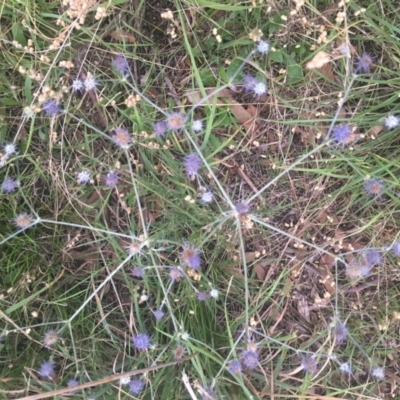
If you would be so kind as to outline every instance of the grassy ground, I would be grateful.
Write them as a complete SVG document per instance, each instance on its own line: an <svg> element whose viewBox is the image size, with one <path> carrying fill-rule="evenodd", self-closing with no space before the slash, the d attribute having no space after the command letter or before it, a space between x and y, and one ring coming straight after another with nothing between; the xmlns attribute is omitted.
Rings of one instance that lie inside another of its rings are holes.
<svg viewBox="0 0 400 400"><path fill-rule="evenodd" d="M391 1L335 4L319 0L312 3L211 0L76 2L18 2L14 0L1 3L0 92L1 189L0 206L0 399L72 398L77 399L360 399L399 398L398 358L400 313L398 247L400 188L399 128L385 118L399 113L399 11ZM254 94L253 78L267 85L268 93ZM166 119L174 130L157 137L163 126L153 124ZM74 91L77 78L89 85L93 76L95 86ZM260 39L270 43L269 52L259 52ZM203 128L193 131L192 122L201 119ZM344 128L346 141L337 139ZM84 170L91 175L83 184ZM203 201L212 192L213 202ZM15 143L16 153L7 153Z"/></svg>

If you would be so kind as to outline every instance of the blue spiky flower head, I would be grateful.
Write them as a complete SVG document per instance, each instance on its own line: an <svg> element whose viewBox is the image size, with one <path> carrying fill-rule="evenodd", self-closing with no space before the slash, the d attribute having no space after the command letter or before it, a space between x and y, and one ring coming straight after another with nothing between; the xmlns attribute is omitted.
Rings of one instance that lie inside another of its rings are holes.
<svg viewBox="0 0 400 400"><path fill-rule="evenodd" d="M54 363L51 361L44 361L40 364L39 373L40 377L43 379L53 379L55 378L55 374Z"/></svg>
<svg viewBox="0 0 400 400"><path fill-rule="evenodd" d="M369 194L376 197L381 197L384 192L384 188L383 179L370 178L366 179L364 183L364 187L368 194Z"/></svg>
<svg viewBox="0 0 400 400"><path fill-rule="evenodd" d="M150 335L149 335L146 333L140 333L132 338L132 346L139 350L145 350L149 349L151 340Z"/></svg>
<svg viewBox="0 0 400 400"><path fill-rule="evenodd" d="M184 165L185 173L189 179L193 180L198 172L200 168L202 163L197 153L193 152L192 153L184 157Z"/></svg>
<svg viewBox="0 0 400 400"><path fill-rule="evenodd" d="M130 388L130 393L137 395L138 394L142 391L145 385L145 383L141 380L137 378L135 378L131 380L129 384Z"/></svg>
<svg viewBox="0 0 400 400"><path fill-rule="evenodd" d="M59 102L53 99L49 99L42 104L42 109L47 116L52 117L56 116L56 115L61 113L62 111L61 107Z"/></svg>
<svg viewBox="0 0 400 400"><path fill-rule="evenodd" d="M117 55L114 59L112 63L112 64L115 69L120 75L125 76L129 71L129 65L127 60L124 56L120 55Z"/></svg>
<svg viewBox="0 0 400 400"><path fill-rule="evenodd" d="M332 137L335 142L339 144L344 145L348 144L352 142L354 138L353 135L353 129L350 125L346 124L336 126L332 133Z"/></svg>
<svg viewBox="0 0 400 400"><path fill-rule="evenodd" d="M370 72L370 68L374 60L374 57L369 54L370 53L364 52L357 58L356 62L356 66L355 71L356 74L361 71L365 73L369 73Z"/></svg>
<svg viewBox="0 0 400 400"><path fill-rule="evenodd" d="M184 245L183 250L181 254L181 258L183 262L186 266L196 270L200 269L201 267L202 262L200 256L200 251L193 245L186 242Z"/></svg>

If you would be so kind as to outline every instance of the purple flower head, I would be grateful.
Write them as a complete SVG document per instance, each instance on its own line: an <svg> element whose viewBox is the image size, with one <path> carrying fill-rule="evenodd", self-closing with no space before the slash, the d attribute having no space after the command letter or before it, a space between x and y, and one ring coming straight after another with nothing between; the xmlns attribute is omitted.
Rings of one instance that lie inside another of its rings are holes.
<svg viewBox="0 0 400 400"><path fill-rule="evenodd" d="M364 253L364 257L367 265L370 266L382 264L384 261L383 254L374 249L369 249Z"/></svg>
<svg viewBox="0 0 400 400"><path fill-rule="evenodd" d="M254 88L258 81L256 78L248 74L249 75L245 75L243 79L243 84L244 92L247 93L254 90Z"/></svg>
<svg viewBox="0 0 400 400"><path fill-rule="evenodd" d="M28 228L33 223L33 219L31 215L25 212L18 214L13 220L14 223L18 228L23 229Z"/></svg>
<svg viewBox="0 0 400 400"><path fill-rule="evenodd" d="M233 360L229 365L228 369L232 374L236 375L240 375L242 371L242 369L241 364L239 360Z"/></svg>
<svg viewBox="0 0 400 400"><path fill-rule="evenodd" d="M17 154L17 149L15 144L13 143L9 143L4 145L4 149L5 155L10 156L14 154Z"/></svg>
<svg viewBox="0 0 400 400"><path fill-rule="evenodd" d="M171 268L169 272L169 276L172 282L179 282L182 277L184 276L183 272L180 269L176 268Z"/></svg>
<svg viewBox="0 0 400 400"><path fill-rule="evenodd" d="M91 176L90 172L86 170L81 170L77 175L77 180L79 184L85 184L90 182Z"/></svg>
<svg viewBox="0 0 400 400"><path fill-rule="evenodd" d="M161 309L158 309L153 312L157 322L159 321L163 318L165 314Z"/></svg>
<svg viewBox="0 0 400 400"><path fill-rule="evenodd" d="M52 361L44 361L40 364L39 373L40 377L43 379L54 379L55 375L54 365Z"/></svg>
<svg viewBox="0 0 400 400"><path fill-rule="evenodd" d="M209 299L211 297L209 292L197 292L196 295L198 301L205 301Z"/></svg>
<svg viewBox="0 0 400 400"><path fill-rule="evenodd" d="M385 378L385 367L377 367L371 371L371 376L378 380L384 380Z"/></svg>
<svg viewBox="0 0 400 400"><path fill-rule="evenodd" d="M19 186L18 182L14 179L10 177L7 177L3 182L1 186L1 190L8 194L14 192L18 187Z"/></svg>
<svg viewBox="0 0 400 400"><path fill-rule="evenodd" d="M188 178L193 180L201 166L202 163L199 157L196 153L192 153L184 157L184 164L185 172Z"/></svg>
<svg viewBox="0 0 400 400"><path fill-rule="evenodd" d="M192 126L192 130L195 132L201 132L203 129L203 121L201 120L195 120L194 122L193 120Z"/></svg>
<svg viewBox="0 0 400 400"><path fill-rule="evenodd" d="M127 74L129 71L129 65L127 60L124 56L118 55L114 58L114 59L112 63L113 66L118 73L123 76L127 75Z"/></svg>
<svg viewBox="0 0 400 400"><path fill-rule="evenodd" d="M81 79L77 78L74 80L73 81L71 87L74 92L80 92L82 91L84 87L84 83Z"/></svg>
<svg viewBox="0 0 400 400"><path fill-rule="evenodd" d="M214 194L213 193L211 190L203 190L200 194L200 201L204 204L208 204L212 202L213 202L214 198Z"/></svg>
<svg viewBox="0 0 400 400"><path fill-rule="evenodd" d="M144 333L143 334L139 334L133 337L132 339L132 343L135 348L139 350L146 350L149 348L151 339L149 335Z"/></svg>
<svg viewBox="0 0 400 400"><path fill-rule="evenodd" d="M131 271L132 276L134 276L136 278L143 278L144 268L139 266L134 266Z"/></svg>
<svg viewBox="0 0 400 400"><path fill-rule="evenodd" d="M88 91L96 89L96 87L100 85L100 83L95 79L93 75L90 74L89 73L84 81L84 86L87 92Z"/></svg>
<svg viewBox="0 0 400 400"><path fill-rule="evenodd" d="M113 171L109 171L104 177L104 182L107 187L112 188L116 187L117 186L119 181L119 177L118 174Z"/></svg>
<svg viewBox="0 0 400 400"><path fill-rule="evenodd" d="M159 137L164 137L168 130L168 126L166 122L167 121L162 120L155 123L154 122L153 129L154 133Z"/></svg>
<svg viewBox="0 0 400 400"><path fill-rule="evenodd" d="M68 379L67 383L67 387L72 388L79 385L79 381L75 380L77 379ZM67 393L72 394L76 391L71 391Z"/></svg>
<svg viewBox="0 0 400 400"><path fill-rule="evenodd" d="M145 383L141 380L137 378L135 378L131 380L129 384L130 388L130 393L135 394L139 394L143 389L145 385Z"/></svg>
<svg viewBox="0 0 400 400"><path fill-rule="evenodd" d="M115 135L113 137L114 142L120 147L123 149L128 149L132 141L132 137L130 133L129 133L127 129L120 127L113 130L115 131Z"/></svg>
<svg viewBox="0 0 400 400"><path fill-rule="evenodd" d="M384 118L384 123L386 128L389 129L393 129L398 127L399 125L400 127L400 118L392 114Z"/></svg>
<svg viewBox="0 0 400 400"><path fill-rule="evenodd" d="M181 253L181 257L184 264L185 265L196 270L200 269L202 261L201 262L200 254L199 256L200 251L192 245L188 243L185 243L183 252Z"/></svg>
<svg viewBox="0 0 400 400"><path fill-rule="evenodd" d="M334 141L339 144L344 145L349 144L352 140L352 133L353 129L350 125L344 124L345 125L340 125L336 127L333 131L332 136Z"/></svg>
<svg viewBox="0 0 400 400"><path fill-rule="evenodd" d="M255 369L258 366L259 362L259 355L256 351L252 350L248 350L242 353L242 364L247 368L251 370Z"/></svg>
<svg viewBox="0 0 400 400"><path fill-rule="evenodd" d="M390 250L391 250L393 254L397 257L399 257L400 255L400 241L395 241L397 242L394 242Z"/></svg>
<svg viewBox="0 0 400 400"><path fill-rule="evenodd" d="M62 112L62 109L61 109L58 101L51 99L49 99L42 104L42 109L48 117L53 117Z"/></svg>
<svg viewBox="0 0 400 400"><path fill-rule="evenodd" d="M352 370L350 365L349 362L345 362L341 364L339 368L340 372L341 372L348 375L352 375Z"/></svg>
<svg viewBox="0 0 400 400"><path fill-rule="evenodd" d="M186 120L186 116L183 114L179 112L172 112L172 113L168 115L166 119L167 128L173 131L178 131L185 127Z"/></svg>
<svg viewBox="0 0 400 400"><path fill-rule="evenodd" d="M264 82L258 81L254 86L253 91L255 95L260 96L261 96L267 93L268 92L267 87L267 86Z"/></svg>
<svg viewBox="0 0 400 400"><path fill-rule="evenodd" d="M368 73L370 72L370 68L374 60L374 57L373 57L369 54L367 52L363 52L356 62L356 67L355 71L356 75L359 71L363 71L364 73Z"/></svg>
<svg viewBox="0 0 400 400"><path fill-rule="evenodd" d="M336 341L336 344L340 344L345 342L347 338L348 330L344 323L337 322L333 329L333 333Z"/></svg>
<svg viewBox="0 0 400 400"><path fill-rule="evenodd" d="M262 54L267 54L269 51L271 46L269 41L266 41L260 40L257 46L257 51Z"/></svg>
<svg viewBox="0 0 400 400"><path fill-rule="evenodd" d="M235 207L236 212L240 215L246 214L248 213L250 209L250 205L248 203L244 202L240 202L236 204Z"/></svg>
<svg viewBox="0 0 400 400"><path fill-rule="evenodd" d="M384 191L384 187L383 180L381 179L369 178L371 179L367 179L364 183L364 187L367 192L371 195L378 197L382 195Z"/></svg>
<svg viewBox="0 0 400 400"><path fill-rule="evenodd" d="M317 363L314 356L308 355L306 355L301 357L301 367L307 372L314 374L318 371L318 368Z"/></svg>

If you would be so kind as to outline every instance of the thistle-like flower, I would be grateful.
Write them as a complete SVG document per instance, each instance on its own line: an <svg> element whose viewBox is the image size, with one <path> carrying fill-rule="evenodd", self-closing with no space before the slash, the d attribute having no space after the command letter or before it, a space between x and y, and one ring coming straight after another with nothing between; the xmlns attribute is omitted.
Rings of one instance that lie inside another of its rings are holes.
<svg viewBox="0 0 400 400"><path fill-rule="evenodd" d="M385 127L388 129L394 129L400 126L400 118L392 114L387 117L385 117L383 121L384 121Z"/></svg>
<svg viewBox="0 0 400 400"><path fill-rule="evenodd" d="M118 73L123 76L126 76L129 71L129 65L127 60L124 56L118 55L114 58L114 59L112 63L113 66Z"/></svg>
<svg viewBox="0 0 400 400"><path fill-rule="evenodd" d="M183 346L179 345L173 350L173 356L175 361L180 361L184 356L186 352L185 348Z"/></svg>
<svg viewBox="0 0 400 400"><path fill-rule="evenodd" d="M16 145L13 143L8 143L6 144L5 144L3 148L4 148L5 155L8 156L14 155L18 153L17 150Z"/></svg>
<svg viewBox="0 0 400 400"><path fill-rule="evenodd" d="M363 52L358 58L356 62L356 66L355 71L356 75L359 71L363 71L364 73L368 73L370 72L370 68L374 60L374 57L373 57L369 54L367 52Z"/></svg>
<svg viewBox="0 0 400 400"><path fill-rule="evenodd" d="M349 362L345 362L341 364L340 363L339 371L343 373L348 375L352 375L352 370L350 365Z"/></svg>
<svg viewBox="0 0 400 400"><path fill-rule="evenodd" d="M208 300L211 296L210 297L210 293L206 292L197 292L196 295L198 301L204 301Z"/></svg>
<svg viewBox="0 0 400 400"><path fill-rule="evenodd" d="M376 368L371 370L371 376L378 380L384 380L385 378L385 367L378 367Z"/></svg>
<svg viewBox="0 0 400 400"><path fill-rule="evenodd" d="M149 335L145 333L142 333L137 335L132 338L132 345L137 349L141 351L143 350L147 350L150 346L151 339Z"/></svg>
<svg viewBox="0 0 400 400"><path fill-rule="evenodd" d="M195 120L194 122L193 120L192 126L192 130L195 132L201 132L203 129L204 125L202 120Z"/></svg>
<svg viewBox="0 0 400 400"><path fill-rule="evenodd" d="M205 190L201 191L199 196L200 200L203 204L210 204L214 199L214 195L212 191L210 190Z"/></svg>
<svg viewBox="0 0 400 400"><path fill-rule="evenodd" d="M183 251L181 254L181 258L184 264L185 265L196 270L200 269L201 267L201 259L199 254L200 252L196 247L188 243L185 243Z"/></svg>
<svg viewBox="0 0 400 400"><path fill-rule="evenodd" d="M62 110L58 101L51 99L49 99L42 104L42 109L48 117L53 117L62 112Z"/></svg>
<svg viewBox="0 0 400 400"><path fill-rule="evenodd" d="M119 177L118 174L113 171L109 171L104 177L104 182L107 187L112 188L116 187L117 186L119 181Z"/></svg>
<svg viewBox="0 0 400 400"><path fill-rule="evenodd" d="M235 211L238 213L236 214L242 215L247 214L250 210L250 205L247 203L243 201L244 202L240 202L235 205Z"/></svg>
<svg viewBox="0 0 400 400"><path fill-rule="evenodd" d="M242 371L242 367L240 361L238 360L234 360L230 362L228 369L232 374L236 375L240 375Z"/></svg>
<svg viewBox="0 0 400 400"><path fill-rule="evenodd" d="M352 134L353 130L351 126L347 124L343 124L345 125L340 125L335 128L332 133L332 137L335 142L339 144L344 145L351 143L353 140L353 136Z"/></svg>
<svg viewBox="0 0 400 400"><path fill-rule="evenodd" d="M253 90L255 95L260 96L261 96L267 93L267 86L264 82L258 81L254 86Z"/></svg>
<svg viewBox="0 0 400 400"><path fill-rule="evenodd" d="M32 225L33 223L33 219L31 215L25 212L18 214L13 220L14 224L19 228L21 229L25 229Z"/></svg>
<svg viewBox="0 0 400 400"><path fill-rule="evenodd" d="M153 124L153 130L157 137L164 137L168 130L168 126L166 122L164 121L159 121Z"/></svg>
<svg viewBox="0 0 400 400"><path fill-rule="evenodd" d="M77 180L79 184L85 184L90 182L91 176L90 172L86 170L81 170L77 175Z"/></svg>
<svg viewBox="0 0 400 400"><path fill-rule="evenodd" d="M192 153L184 157L184 164L185 172L188 178L192 180L196 178L195 177L202 164L200 159L197 153Z"/></svg>
<svg viewBox="0 0 400 400"><path fill-rule="evenodd" d="M248 74L244 76L243 80L243 84L244 92L246 93L250 92L254 90L254 86L257 84L258 80L254 77Z"/></svg>
<svg viewBox="0 0 400 400"><path fill-rule="evenodd" d="M166 119L167 128L173 131L178 131L185 127L186 120L186 116L183 114L179 112L172 112L172 113L168 115Z"/></svg>
<svg viewBox="0 0 400 400"><path fill-rule="evenodd" d="M6 193L8 194L13 192L17 189L19 185L17 181L14 179L10 177L9 177L5 179L1 185L1 190Z"/></svg>
<svg viewBox="0 0 400 400"><path fill-rule="evenodd" d="M68 379L67 383L67 387L72 388L79 385L79 381L75 380L77 379ZM67 393L72 394L76 391L73 390Z"/></svg>
<svg viewBox="0 0 400 400"><path fill-rule="evenodd" d="M179 282L180 280L184 275L182 271L180 269L176 268L171 268L169 271L169 276L172 282Z"/></svg>
<svg viewBox="0 0 400 400"><path fill-rule="evenodd" d="M306 355L301 357L301 367L306 371L312 374L315 374L318 370L318 366L314 356L308 355Z"/></svg>
<svg viewBox="0 0 400 400"><path fill-rule="evenodd" d="M364 254L364 258L366 262L370 267L376 265L382 264L384 262L384 258L382 254L378 251L374 249L368 249Z"/></svg>
<svg viewBox="0 0 400 400"><path fill-rule="evenodd" d="M81 92L84 88L84 82L79 78L77 78L72 81L71 89L75 92Z"/></svg>
<svg viewBox="0 0 400 400"><path fill-rule="evenodd" d="M333 333L335 338L336 344L340 344L345 342L347 338L348 330L344 323L338 322L337 322L333 329Z"/></svg>
<svg viewBox="0 0 400 400"><path fill-rule="evenodd" d="M352 259L346 266L346 272L350 280L355 280L369 276L369 275L371 271L371 267L366 263L364 259Z"/></svg>
<svg viewBox="0 0 400 400"><path fill-rule="evenodd" d="M43 379L53 379L55 378L55 374L54 363L51 361L44 361L40 364L39 373L40 377Z"/></svg>
<svg viewBox="0 0 400 400"><path fill-rule="evenodd" d="M153 312L153 313L155 317L157 322L161 320L163 318L165 314L161 309L158 309Z"/></svg>
<svg viewBox="0 0 400 400"><path fill-rule="evenodd" d="M129 133L127 129L121 127L114 129L115 133L113 137L113 140L117 145L123 149L127 149L129 148L132 141L132 137L130 133Z"/></svg>
<svg viewBox="0 0 400 400"><path fill-rule="evenodd" d="M247 368L251 370L255 369L259 364L259 355L257 351L253 350L248 350L243 352L241 356L242 364Z"/></svg>
<svg viewBox="0 0 400 400"><path fill-rule="evenodd" d="M88 73L86 78L84 81L84 86L86 91L97 89L95 88L101 84L96 80L92 74Z"/></svg>
<svg viewBox="0 0 400 400"><path fill-rule="evenodd" d="M141 380L137 378L135 378L131 380L129 384L130 386L130 393L137 395L138 394L142 391L145 385L145 383Z"/></svg>
<svg viewBox="0 0 400 400"><path fill-rule="evenodd" d="M46 332L43 338L42 337L42 342L45 347L50 348L56 344L58 342L59 338L57 331L53 330L49 330L51 331Z"/></svg>
<svg viewBox="0 0 400 400"><path fill-rule="evenodd" d="M131 271L132 276L133 276L137 278L143 278L144 268L139 266L134 266Z"/></svg>
<svg viewBox="0 0 400 400"><path fill-rule="evenodd" d="M370 179L365 180L364 185L365 190L371 195L376 197L380 197L384 192L384 187L383 180L381 179L370 178Z"/></svg>
<svg viewBox="0 0 400 400"><path fill-rule="evenodd" d="M267 54L269 51L271 46L269 41L266 41L260 40L257 45L257 51L262 54Z"/></svg>

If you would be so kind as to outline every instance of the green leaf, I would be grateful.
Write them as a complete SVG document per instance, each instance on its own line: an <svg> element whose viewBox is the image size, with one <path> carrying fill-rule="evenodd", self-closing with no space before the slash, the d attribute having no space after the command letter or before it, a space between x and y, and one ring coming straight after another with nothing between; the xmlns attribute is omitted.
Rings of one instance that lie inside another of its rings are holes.
<svg viewBox="0 0 400 400"><path fill-rule="evenodd" d="M294 83L299 81L303 79L303 70L301 66L297 64L292 64L294 65L287 66L286 71L287 69L287 75L289 79L288 78L288 83Z"/></svg>
<svg viewBox="0 0 400 400"><path fill-rule="evenodd" d="M269 57L271 61L281 63L283 62L283 55L282 51L278 50L274 51L269 52Z"/></svg>

